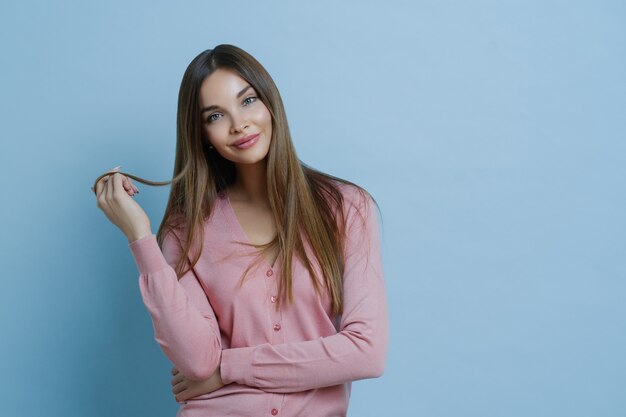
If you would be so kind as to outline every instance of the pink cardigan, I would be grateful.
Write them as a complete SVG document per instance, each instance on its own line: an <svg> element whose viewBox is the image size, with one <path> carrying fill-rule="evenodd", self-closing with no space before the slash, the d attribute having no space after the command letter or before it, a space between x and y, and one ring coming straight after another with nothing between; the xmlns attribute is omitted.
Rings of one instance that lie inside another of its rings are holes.
<svg viewBox="0 0 626 417"><path fill-rule="evenodd" d="M316 295L309 273L296 256L293 263L293 288L294 304L284 305L276 312L277 277L281 267L280 257L272 266L265 258L260 265L250 270L243 285L238 289L239 278L254 256L253 250L236 241L251 242L237 220L226 193L221 193L206 224L203 253L195 267L178 281L173 268L181 252L180 236L173 232L166 236L161 251L153 234L132 242L129 246L138 268L141 296L151 316L156 340L167 357L187 378L207 379L221 363L221 375L225 386L211 393L196 397L181 405L177 417L216 416L346 416L352 381L382 376L385 365L388 333L387 308L376 208L370 196L364 201L353 186L341 184L348 224L344 278L344 314L340 317L332 317L330 298ZM364 223L354 208L358 206L364 215ZM317 263L313 262L316 272L322 277ZM306 252L310 255L310 248L305 241Z"/></svg>

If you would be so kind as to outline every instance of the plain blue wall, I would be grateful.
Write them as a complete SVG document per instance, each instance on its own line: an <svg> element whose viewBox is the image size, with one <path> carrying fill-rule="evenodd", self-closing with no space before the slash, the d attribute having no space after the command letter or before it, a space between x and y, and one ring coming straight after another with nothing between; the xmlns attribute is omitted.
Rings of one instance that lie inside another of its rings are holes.
<svg viewBox="0 0 626 417"><path fill-rule="evenodd" d="M388 365L383 378L355 382L350 409L351 416L624 416L626 408L626 7L624 1L326 1L306 2L252 1L104 1L2 1L0 16L2 210L0 320L0 416L174 416L177 408L170 392L170 365L153 339L152 326L138 291L138 274L124 235L103 216L89 188L97 175L117 165L144 178L163 181L171 176L174 156L176 98L183 71L196 53L221 43L234 43L256 56L272 74L282 94L299 157L312 166L359 183L372 193L382 207L384 259L391 319ZM147 210L155 232L164 210L168 188L141 187L137 201Z"/></svg>

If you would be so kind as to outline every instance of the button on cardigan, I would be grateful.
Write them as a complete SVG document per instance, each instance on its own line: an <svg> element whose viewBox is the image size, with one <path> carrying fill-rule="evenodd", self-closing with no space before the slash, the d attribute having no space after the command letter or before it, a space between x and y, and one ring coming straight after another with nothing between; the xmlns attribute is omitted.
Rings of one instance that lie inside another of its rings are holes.
<svg viewBox="0 0 626 417"><path fill-rule="evenodd" d="M281 265L279 256L273 266L265 259L249 271L242 285L238 286L241 275L256 255L255 248L242 245L250 241L237 219L226 192L220 193L211 214L204 224L205 232L202 252L196 266L178 280L173 268L182 252L180 231L169 231L160 249L154 234L132 241L129 246L139 271L140 293L152 320L156 340L167 357L189 379L206 379L220 366L225 387L189 400L181 406L177 417L216 416L346 416L352 381L382 376L386 358L388 329L386 296L376 207L370 196L363 197L353 185L339 184L344 200L344 212L347 217L346 253L343 277L343 315L335 318L331 313L331 300L323 290L322 297L315 292L309 272L296 255L293 261L293 304L283 303L277 312L276 301ZM305 239L305 252L321 280L321 272Z"/></svg>

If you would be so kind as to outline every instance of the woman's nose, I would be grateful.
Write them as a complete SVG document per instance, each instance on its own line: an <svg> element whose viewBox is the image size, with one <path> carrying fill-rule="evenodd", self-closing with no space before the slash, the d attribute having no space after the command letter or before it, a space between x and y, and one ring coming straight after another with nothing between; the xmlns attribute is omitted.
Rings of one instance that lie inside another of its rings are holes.
<svg viewBox="0 0 626 417"><path fill-rule="evenodd" d="M248 125L248 122L243 120L244 119L237 119L233 118L233 120L231 128L231 132L232 134L240 132L243 132Z"/></svg>

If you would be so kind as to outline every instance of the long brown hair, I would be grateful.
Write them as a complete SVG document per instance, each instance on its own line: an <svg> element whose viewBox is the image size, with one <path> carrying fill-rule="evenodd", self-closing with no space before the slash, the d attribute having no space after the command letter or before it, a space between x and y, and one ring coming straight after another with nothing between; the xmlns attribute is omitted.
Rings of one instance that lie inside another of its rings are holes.
<svg viewBox="0 0 626 417"><path fill-rule="evenodd" d="M149 185L172 185L164 216L157 232L157 241L161 247L168 232L173 229L186 229L181 258L174 267L179 278L194 267L200 257L204 235L203 222L209 218L219 194L234 182L236 173L234 163L224 158L217 151L209 149L209 142L203 133L199 96L200 87L204 79L219 68L231 70L249 83L270 112L272 119L272 136L267 157L267 183L270 206L277 226L277 235L268 244L260 245L256 264L266 252L278 247L282 265L279 283L277 310L286 295L287 303L292 303L292 260L294 253L299 257L311 275L316 292L320 294L321 289L319 280L305 252L304 239L308 242L323 275L325 289L331 301L333 314L343 314L342 280L344 265L346 223L343 196L338 184L355 186L363 198L371 198L378 205L366 190L351 182L316 170L300 161L293 145L282 100L274 81L265 69L253 56L233 45L221 44L212 49L205 50L193 59L184 73L178 96L176 150L173 180L163 182L149 181L127 174L131 178ZM242 277L242 281L253 265L248 266ZM188 255L192 247L197 248L193 256Z"/></svg>

